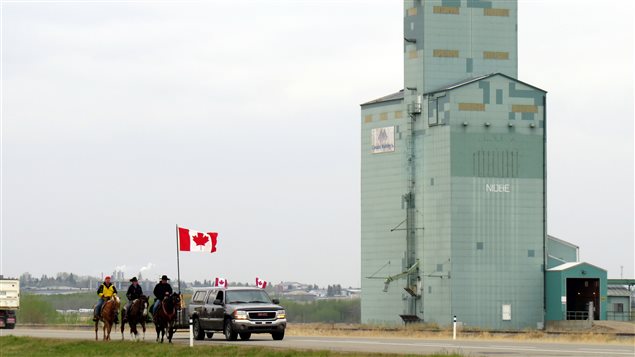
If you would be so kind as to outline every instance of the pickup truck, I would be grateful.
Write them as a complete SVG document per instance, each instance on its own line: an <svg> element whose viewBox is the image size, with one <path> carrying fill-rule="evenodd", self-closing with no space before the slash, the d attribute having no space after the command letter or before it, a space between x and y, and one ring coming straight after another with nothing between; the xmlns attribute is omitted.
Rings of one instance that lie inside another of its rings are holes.
<svg viewBox="0 0 635 357"><path fill-rule="evenodd" d="M264 290L259 288L239 287L223 288L214 287L210 288L195 288L189 308L189 312L193 325L194 338L201 341L206 336L211 339L214 332L222 332L227 340L234 341L239 335L242 340L249 340L253 333L271 333L273 340L283 340L286 326L286 312L277 299L272 300Z"/></svg>

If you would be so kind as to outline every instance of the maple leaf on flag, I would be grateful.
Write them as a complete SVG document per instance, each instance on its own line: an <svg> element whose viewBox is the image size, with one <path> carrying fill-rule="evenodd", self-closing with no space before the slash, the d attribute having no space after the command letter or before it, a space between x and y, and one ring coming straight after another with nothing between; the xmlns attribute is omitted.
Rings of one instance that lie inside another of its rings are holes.
<svg viewBox="0 0 635 357"><path fill-rule="evenodd" d="M209 240L209 237L206 235L200 232L199 232L196 237L193 237L193 241L198 245L204 246Z"/></svg>

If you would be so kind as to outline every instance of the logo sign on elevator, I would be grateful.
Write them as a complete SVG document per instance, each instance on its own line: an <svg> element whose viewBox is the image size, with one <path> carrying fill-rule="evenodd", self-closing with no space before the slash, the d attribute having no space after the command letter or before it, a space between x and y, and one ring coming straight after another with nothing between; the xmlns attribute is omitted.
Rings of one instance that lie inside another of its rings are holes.
<svg viewBox="0 0 635 357"><path fill-rule="evenodd" d="M371 130L371 147L372 153L377 153L392 152L395 150L394 137L394 125L389 127L375 128Z"/></svg>

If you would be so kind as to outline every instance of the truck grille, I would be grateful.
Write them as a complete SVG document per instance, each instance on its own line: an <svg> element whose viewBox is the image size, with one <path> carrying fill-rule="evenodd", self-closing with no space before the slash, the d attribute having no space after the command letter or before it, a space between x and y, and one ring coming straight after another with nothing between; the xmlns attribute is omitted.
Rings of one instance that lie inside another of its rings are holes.
<svg viewBox="0 0 635 357"><path fill-rule="evenodd" d="M272 311L256 311L254 312L249 312L249 319L252 320L270 320L275 319L276 316L276 312Z"/></svg>

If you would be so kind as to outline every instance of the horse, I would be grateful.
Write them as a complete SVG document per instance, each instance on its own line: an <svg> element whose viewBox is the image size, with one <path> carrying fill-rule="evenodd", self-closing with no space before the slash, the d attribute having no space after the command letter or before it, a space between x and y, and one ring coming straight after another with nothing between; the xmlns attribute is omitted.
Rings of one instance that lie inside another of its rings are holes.
<svg viewBox="0 0 635 357"><path fill-rule="evenodd" d="M155 325L157 336L156 341L159 342L159 336L161 339L160 343L163 343L164 337L167 333L167 338L170 344L175 330L174 326L176 319L178 308L179 310L181 301L178 293L173 293L162 300L153 315L153 321Z"/></svg>
<svg viewBox="0 0 635 357"><path fill-rule="evenodd" d="M110 299L104 303L101 312L99 319L95 323L95 339L98 340L98 329L99 321L102 321L104 323L103 330L103 340L106 341L110 340L110 333L120 306L120 301L119 297L115 295Z"/></svg>
<svg viewBox="0 0 635 357"><path fill-rule="evenodd" d="M127 321L130 327L130 333L133 340L138 340L138 335L137 324L141 325L143 333L143 340L145 340L145 335L146 329L145 322L148 310L148 297L142 294L141 297L133 301L127 314ZM121 335L122 341L124 338L124 331L126 323L122 320L121 329Z"/></svg>

